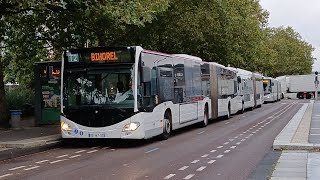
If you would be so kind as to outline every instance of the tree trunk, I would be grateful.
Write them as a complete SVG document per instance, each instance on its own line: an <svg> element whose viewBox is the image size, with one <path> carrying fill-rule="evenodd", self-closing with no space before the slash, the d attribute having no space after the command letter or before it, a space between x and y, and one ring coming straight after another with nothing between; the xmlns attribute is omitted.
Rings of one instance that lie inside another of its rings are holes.
<svg viewBox="0 0 320 180"><path fill-rule="evenodd" d="M3 64L1 60L0 61L0 124L7 126L9 125L9 119L7 111L6 102L5 94L4 81L4 73Z"/></svg>

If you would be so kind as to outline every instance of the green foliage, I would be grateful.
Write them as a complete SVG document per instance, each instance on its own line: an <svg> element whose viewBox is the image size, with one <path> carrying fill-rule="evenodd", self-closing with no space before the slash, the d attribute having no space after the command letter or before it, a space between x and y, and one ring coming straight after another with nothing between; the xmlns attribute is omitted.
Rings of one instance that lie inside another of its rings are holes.
<svg viewBox="0 0 320 180"><path fill-rule="evenodd" d="M20 86L18 88L6 91L7 106L9 110L21 110L25 111L27 110L26 108L30 107L30 105L34 104L34 92L31 90L27 88ZM33 113L32 111L31 113Z"/></svg>

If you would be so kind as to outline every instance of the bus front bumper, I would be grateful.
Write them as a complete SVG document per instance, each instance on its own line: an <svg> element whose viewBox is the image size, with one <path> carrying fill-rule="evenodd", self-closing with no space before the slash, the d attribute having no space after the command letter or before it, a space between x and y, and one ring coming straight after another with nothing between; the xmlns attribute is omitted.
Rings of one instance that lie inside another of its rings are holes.
<svg viewBox="0 0 320 180"><path fill-rule="evenodd" d="M132 121L132 117L112 126L104 127L88 127L77 124L68 119L63 116L61 116L61 130L62 138L100 138L121 139L144 139L145 136L143 128L143 124L140 122L134 122ZM133 118L136 119L138 118Z"/></svg>

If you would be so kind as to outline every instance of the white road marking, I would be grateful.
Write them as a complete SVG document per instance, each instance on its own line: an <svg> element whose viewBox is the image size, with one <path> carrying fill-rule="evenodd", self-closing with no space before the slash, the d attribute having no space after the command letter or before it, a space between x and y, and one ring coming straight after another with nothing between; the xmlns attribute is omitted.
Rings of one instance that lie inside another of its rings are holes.
<svg viewBox="0 0 320 180"><path fill-rule="evenodd" d="M205 132L206 131L202 131L198 133L196 133L200 135L201 134Z"/></svg>
<svg viewBox="0 0 320 180"><path fill-rule="evenodd" d="M99 151L97 150L93 150L91 151L86 152L89 154L92 153Z"/></svg>
<svg viewBox="0 0 320 180"><path fill-rule="evenodd" d="M237 147L236 146L232 146L229 148L233 149Z"/></svg>
<svg viewBox="0 0 320 180"><path fill-rule="evenodd" d="M89 148L91 149L96 149L100 147L98 146L94 147Z"/></svg>
<svg viewBox="0 0 320 180"><path fill-rule="evenodd" d="M60 158L68 156L66 153L65 155L58 156L55 158Z"/></svg>
<svg viewBox="0 0 320 180"><path fill-rule="evenodd" d="M244 134L239 134L241 136Z"/></svg>
<svg viewBox="0 0 320 180"><path fill-rule="evenodd" d="M223 148L223 146L219 146L217 147L218 149Z"/></svg>
<svg viewBox="0 0 320 180"><path fill-rule="evenodd" d="M224 156L225 155L219 155L215 158L220 158Z"/></svg>
<svg viewBox="0 0 320 180"><path fill-rule="evenodd" d="M87 151L85 150L80 150L76 152L74 153L81 153Z"/></svg>
<svg viewBox="0 0 320 180"><path fill-rule="evenodd" d="M235 139L229 139L229 141L233 141Z"/></svg>
<svg viewBox="0 0 320 180"><path fill-rule="evenodd" d="M217 151L215 150L211 150L212 151L209 151L213 153Z"/></svg>
<svg viewBox="0 0 320 180"><path fill-rule="evenodd" d="M169 179L176 175L177 174L169 174L169 175L163 178L164 179Z"/></svg>
<svg viewBox="0 0 320 180"><path fill-rule="evenodd" d="M109 149L111 147L104 147L101 149L106 150L104 149Z"/></svg>
<svg viewBox="0 0 320 180"><path fill-rule="evenodd" d="M205 169L206 167L207 166L202 166L195 171L201 171Z"/></svg>
<svg viewBox="0 0 320 180"><path fill-rule="evenodd" d="M34 163L40 164L44 162L50 161L48 160L43 160L41 161L36 162Z"/></svg>
<svg viewBox="0 0 320 180"><path fill-rule="evenodd" d="M242 133L242 134L246 134L246 131L245 131L243 132Z"/></svg>
<svg viewBox="0 0 320 180"><path fill-rule="evenodd" d="M246 140L247 139L241 139L242 142Z"/></svg>
<svg viewBox="0 0 320 180"><path fill-rule="evenodd" d="M154 148L154 149L144 152L146 153L150 153L159 149L160 148Z"/></svg>
<svg viewBox="0 0 320 180"><path fill-rule="evenodd" d="M11 175L13 174L3 174L5 175L1 175L0 178L3 178Z"/></svg>
<svg viewBox="0 0 320 180"><path fill-rule="evenodd" d="M189 175L183 178L183 179L188 180L194 176L196 174L189 174Z"/></svg>
<svg viewBox="0 0 320 180"><path fill-rule="evenodd" d="M69 159L62 159L58 160L50 162L50 164L54 164L60 162L68 160Z"/></svg>
<svg viewBox="0 0 320 180"><path fill-rule="evenodd" d="M259 128L260 131L262 128Z"/></svg>
<svg viewBox="0 0 320 180"><path fill-rule="evenodd" d="M201 160L195 160L190 163L194 164L200 161Z"/></svg>
<svg viewBox="0 0 320 180"><path fill-rule="evenodd" d="M20 169L25 167L27 166L17 166L19 167L15 167L7 170L13 171L14 170Z"/></svg>
<svg viewBox="0 0 320 180"><path fill-rule="evenodd" d="M252 134L256 134L256 132L252 132Z"/></svg>
<svg viewBox="0 0 320 180"><path fill-rule="evenodd" d="M234 137L235 139L239 137L240 136L236 136Z"/></svg>
<svg viewBox="0 0 320 180"><path fill-rule="evenodd" d="M188 168L190 166L184 166L179 169L181 171L182 171Z"/></svg>
<svg viewBox="0 0 320 180"><path fill-rule="evenodd" d="M203 157L204 158L209 156L209 154L205 154L200 157Z"/></svg>
<svg viewBox="0 0 320 180"><path fill-rule="evenodd" d="M228 153L232 150L225 150L224 153Z"/></svg>
<svg viewBox="0 0 320 180"><path fill-rule="evenodd" d="M207 164L212 164L217 160L211 160L207 162L209 163Z"/></svg>
<svg viewBox="0 0 320 180"><path fill-rule="evenodd" d="M229 143L229 142L225 142L224 145L230 144Z"/></svg>
<svg viewBox="0 0 320 180"><path fill-rule="evenodd" d="M80 157L82 155L73 155L75 156L71 156L68 158L72 159L73 158Z"/></svg>
<svg viewBox="0 0 320 180"><path fill-rule="evenodd" d="M38 168L41 166L34 166L29 168L23 169L26 171Z"/></svg>
<svg viewBox="0 0 320 180"><path fill-rule="evenodd" d="M224 124L229 124L231 122L227 122Z"/></svg>
<svg viewBox="0 0 320 180"><path fill-rule="evenodd" d="M239 145L242 143L240 142L235 143L238 145Z"/></svg>

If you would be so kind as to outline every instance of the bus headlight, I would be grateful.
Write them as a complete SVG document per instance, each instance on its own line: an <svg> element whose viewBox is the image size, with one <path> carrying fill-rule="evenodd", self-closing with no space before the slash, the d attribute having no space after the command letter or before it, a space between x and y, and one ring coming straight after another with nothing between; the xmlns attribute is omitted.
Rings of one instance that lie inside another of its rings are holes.
<svg viewBox="0 0 320 180"><path fill-rule="evenodd" d="M132 122L124 126L123 131L122 129L123 132L128 131L135 131L140 125L140 123L138 122Z"/></svg>
<svg viewBox="0 0 320 180"><path fill-rule="evenodd" d="M71 131L72 130L68 124L64 122L61 122L61 129L64 131Z"/></svg>

